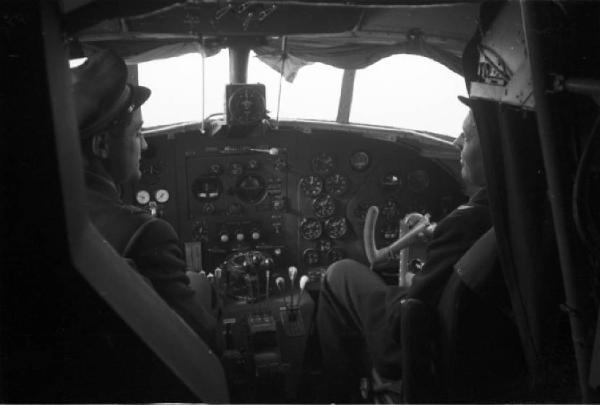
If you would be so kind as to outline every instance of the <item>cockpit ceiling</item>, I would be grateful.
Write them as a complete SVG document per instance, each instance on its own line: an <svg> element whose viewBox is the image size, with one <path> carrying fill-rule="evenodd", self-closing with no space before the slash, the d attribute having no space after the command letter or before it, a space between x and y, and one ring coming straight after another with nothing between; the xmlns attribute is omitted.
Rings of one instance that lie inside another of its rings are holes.
<svg viewBox="0 0 600 405"><path fill-rule="evenodd" d="M462 51L474 32L478 18L479 2L423 1L343 2L269 1L231 2L203 1L174 2L166 1L93 1L76 8L76 3L87 3L83 0L64 0L65 25L74 42L73 55L96 48L111 48L133 63L175 56L191 52L204 52L209 55L224 47L242 42L249 45L262 59L280 60L282 48L282 36L286 38L288 55L297 59L298 63L320 62L347 69L363 68L386 56L399 53L417 54L429 57L460 73Z"/></svg>

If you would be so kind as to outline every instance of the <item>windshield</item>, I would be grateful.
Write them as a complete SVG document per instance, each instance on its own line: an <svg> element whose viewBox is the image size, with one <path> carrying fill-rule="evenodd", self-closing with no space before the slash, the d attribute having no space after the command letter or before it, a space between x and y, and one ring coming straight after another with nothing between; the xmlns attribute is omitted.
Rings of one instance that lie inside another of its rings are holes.
<svg viewBox="0 0 600 405"><path fill-rule="evenodd" d="M350 118L351 123L386 126L427 131L456 137L461 131L462 121L468 109L456 99L458 95L467 95L463 78L435 61L415 55L394 55L356 72ZM225 85L229 82L229 55L227 49L204 60L204 82L202 55L194 54L144 63L138 65L138 77L139 83L152 89L152 97L142 107L145 127L200 120L212 114L224 112ZM319 63L311 64L300 69L293 83L282 80L279 91L280 78L279 74L261 61L251 52L248 69L248 83L263 83L266 87L266 98L268 114L272 118L289 119L310 119L328 121L336 121L342 82L343 70ZM279 92L281 98L278 109Z"/></svg>

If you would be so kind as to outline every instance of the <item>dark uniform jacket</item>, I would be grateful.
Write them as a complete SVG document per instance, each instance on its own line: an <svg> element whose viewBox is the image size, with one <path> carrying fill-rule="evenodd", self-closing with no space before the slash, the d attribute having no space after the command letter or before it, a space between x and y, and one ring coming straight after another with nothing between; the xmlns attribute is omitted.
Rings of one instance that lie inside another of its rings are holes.
<svg viewBox="0 0 600 405"><path fill-rule="evenodd" d="M380 306L385 313L381 328L373 330L373 340L381 343L373 346L374 363L381 373L391 378L400 378L400 362L402 351L398 340L400 336L400 303L406 298L416 298L430 305L432 309L436 308L442 293L454 271L454 265L479 238L492 226L488 205L487 193L486 189L481 189L470 198L468 202L458 207L440 221L435 229L430 242L427 248L425 264L420 272L413 277L411 285L408 289L404 287L390 286L386 291L384 300L374 295L370 303L374 307Z"/></svg>
<svg viewBox="0 0 600 405"><path fill-rule="evenodd" d="M186 265L178 237L174 229L168 222L152 216L142 209L124 203L114 182L101 174L91 171L86 171L87 201L89 214L92 222L103 236L121 256L133 261L135 269L148 280L156 291L188 324L213 350L218 350L217 320L194 297L194 292L189 286L189 280L185 273Z"/></svg>

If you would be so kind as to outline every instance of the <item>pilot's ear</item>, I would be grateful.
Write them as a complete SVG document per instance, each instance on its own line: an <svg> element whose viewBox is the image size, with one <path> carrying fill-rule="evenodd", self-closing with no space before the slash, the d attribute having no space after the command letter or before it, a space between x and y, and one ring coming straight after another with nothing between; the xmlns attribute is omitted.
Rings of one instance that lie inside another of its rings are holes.
<svg viewBox="0 0 600 405"><path fill-rule="evenodd" d="M107 132L103 132L93 136L92 141L92 152L94 156L104 159L108 158L109 154L109 141Z"/></svg>

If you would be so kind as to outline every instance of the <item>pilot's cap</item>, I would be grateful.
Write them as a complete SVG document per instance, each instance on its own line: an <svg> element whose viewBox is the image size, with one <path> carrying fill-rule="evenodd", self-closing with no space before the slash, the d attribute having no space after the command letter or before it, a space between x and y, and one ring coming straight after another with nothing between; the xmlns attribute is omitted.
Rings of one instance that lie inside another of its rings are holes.
<svg viewBox="0 0 600 405"><path fill-rule="evenodd" d="M90 56L81 66L71 69L72 77L73 94L78 124L81 138L86 138L99 133L118 123L127 114L131 114L136 110L147 100L151 93L148 88L127 83L127 68L123 60L111 50L105 50Z"/></svg>

